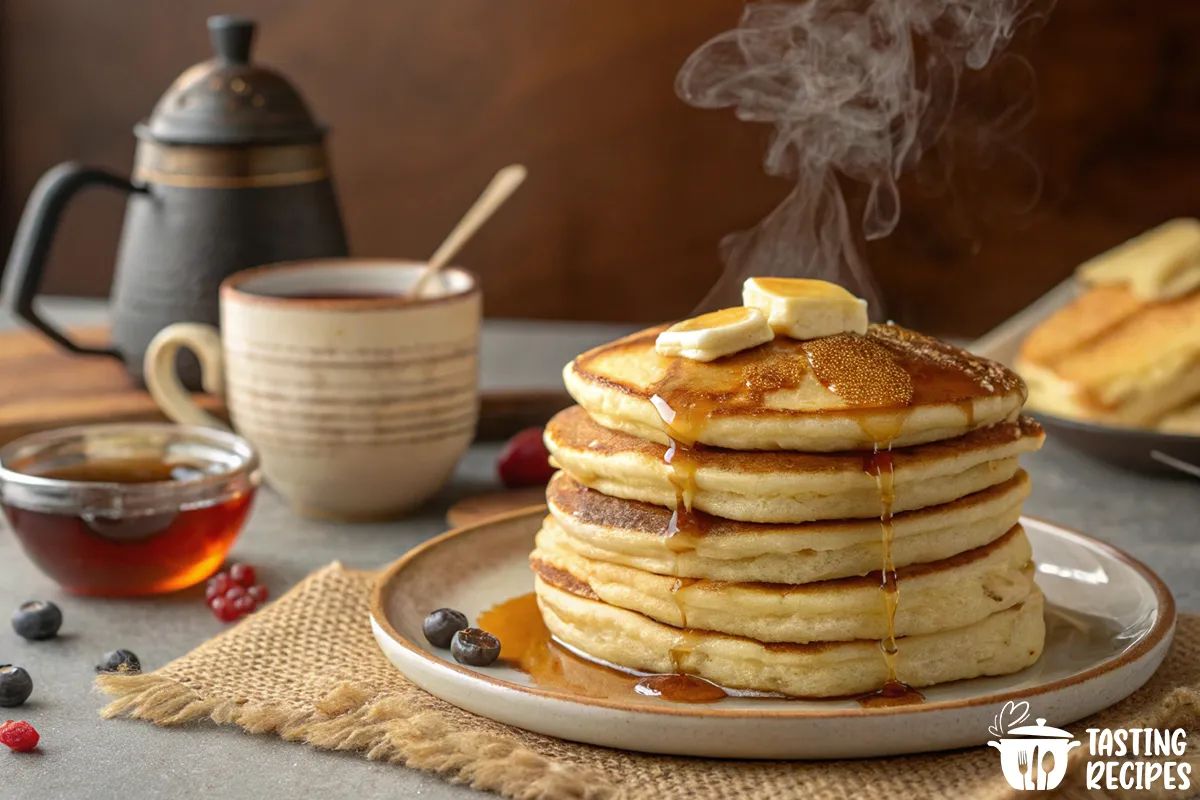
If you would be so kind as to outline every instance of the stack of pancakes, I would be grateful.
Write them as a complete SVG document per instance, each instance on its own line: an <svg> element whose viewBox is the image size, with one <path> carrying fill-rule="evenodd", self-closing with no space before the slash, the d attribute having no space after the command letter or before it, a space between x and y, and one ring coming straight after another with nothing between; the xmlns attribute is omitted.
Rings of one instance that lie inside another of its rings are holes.
<svg viewBox="0 0 1200 800"><path fill-rule="evenodd" d="M565 385L579 404L558 414L546 428L545 441L560 471L548 487L549 511L531 556L542 619L559 642L592 659L634 672L691 674L734 690L812 697L859 695L904 685L913 687L1020 670L1039 658L1044 640L1043 597L1034 583L1030 546L1017 518L1030 486L1017 457L1040 447L1043 436L1038 424L1020 414L1026 391L1019 377L1002 367L895 325L872 325L865 334L847 333L802 342L784 337L708 363L657 354L659 326L584 353L565 368Z"/></svg>
<svg viewBox="0 0 1200 800"><path fill-rule="evenodd" d="M1075 275L1086 291L1042 322L1023 342L1015 367L1030 384L1030 407L1056 415L1124 426L1155 428L1168 432L1200 435L1200 220L1180 219L1171 221L1081 265Z"/></svg>

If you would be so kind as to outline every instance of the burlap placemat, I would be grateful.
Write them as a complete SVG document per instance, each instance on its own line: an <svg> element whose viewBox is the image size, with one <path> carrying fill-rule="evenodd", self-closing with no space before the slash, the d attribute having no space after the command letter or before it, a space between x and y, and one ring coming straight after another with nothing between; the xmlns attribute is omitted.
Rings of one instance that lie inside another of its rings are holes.
<svg viewBox="0 0 1200 800"><path fill-rule="evenodd" d="M810 800L844 800L867 797L948 798L1000 798L1021 795L1003 781L996 751L987 747L931 755L841 762L756 762L650 756L572 743L521 731L470 714L429 695L402 677L377 649L368 623L368 598L376 573L347 570L335 563L311 575L281 599L178 660L149 675L99 677L98 688L116 698L101 713L106 717L128 716L170 726L205 719L330 750L357 750L367 757L438 773L451 780L523 800L550 798L693 800L700 798L804 798ZM1073 727L1078 733L1088 727L1200 729L1200 616L1183 616L1170 656L1151 682L1128 700ZM1058 793L1064 797L1124 797L1085 792L1078 762ZM1186 757L1193 762L1193 781L1200 781L1200 739ZM1141 791L1129 797L1153 797Z"/></svg>

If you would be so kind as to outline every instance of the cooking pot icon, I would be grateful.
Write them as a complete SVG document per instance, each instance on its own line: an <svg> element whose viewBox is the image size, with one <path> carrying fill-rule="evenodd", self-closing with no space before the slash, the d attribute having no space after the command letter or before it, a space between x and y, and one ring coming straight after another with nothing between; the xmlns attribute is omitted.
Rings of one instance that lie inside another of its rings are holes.
<svg viewBox="0 0 1200 800"><path fill-rule="evenodd" d="M989 741L988 745L998 749L1001 756L1001 764L1004 776L1013 788L1021 790L1051 790L1057 787L1064 777L1067 767L1067 757L1072 748L1080 746L1080 742L1073 740L1072 734L1064 730L1046 726L1045 718L1036 720L1037 725L1020 727L1010 730L1006 736L997 741ZM1043 761L1048 754L1053 758L1048 770Z"/></svg>

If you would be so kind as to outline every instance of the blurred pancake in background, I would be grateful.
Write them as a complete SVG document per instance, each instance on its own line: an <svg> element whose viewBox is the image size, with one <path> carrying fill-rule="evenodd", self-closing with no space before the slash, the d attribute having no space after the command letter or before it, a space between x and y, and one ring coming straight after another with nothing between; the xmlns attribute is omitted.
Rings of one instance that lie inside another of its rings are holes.
<svg viewBox="0 0 1200 800"><path fill-rule="evenodd" d="M1029 409L1077 420L1187 434L1200 434L1200 263L1200 221L1193 219L1173 220L1079 266L1075 277L1087 290L1039 324L1022 343L1015 366L1029 386Z"/></svg>

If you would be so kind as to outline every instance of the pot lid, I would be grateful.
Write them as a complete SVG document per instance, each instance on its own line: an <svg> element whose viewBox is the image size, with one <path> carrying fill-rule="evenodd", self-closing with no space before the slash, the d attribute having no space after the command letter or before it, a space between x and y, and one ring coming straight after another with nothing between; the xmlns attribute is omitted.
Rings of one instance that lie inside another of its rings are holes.
<svg viewBox="0 0 1200 800"><path fill-rule="evenodd" d="M179 76L157 103L148 121L135 126L137 136L173 144L216 145L318 141L326 130L314 120L302 97L289 81L274 71L250 62L250 52L256 26L254 21L242 17L223 15L210 17L207 21L215 57L192 67Z"/></svg>
<svg viewBox="0 0 1200 800"><path fill-rule="evenodd" d="M1024 726L1010 730L1006 734L1006 736L1016 735L1061 738L1074 738L1070 732L1057 728L1046 726L1046 719L1038 718L1036 726Z"/></svg>

